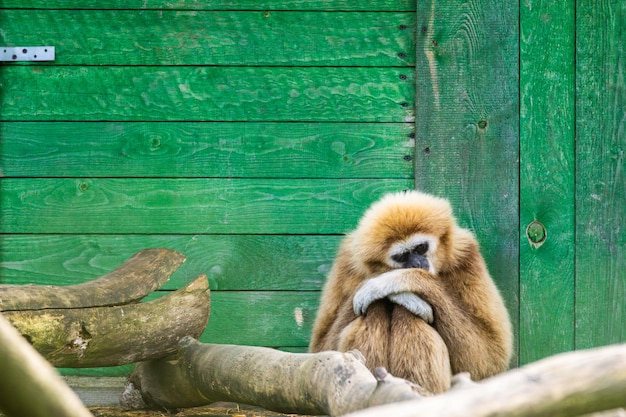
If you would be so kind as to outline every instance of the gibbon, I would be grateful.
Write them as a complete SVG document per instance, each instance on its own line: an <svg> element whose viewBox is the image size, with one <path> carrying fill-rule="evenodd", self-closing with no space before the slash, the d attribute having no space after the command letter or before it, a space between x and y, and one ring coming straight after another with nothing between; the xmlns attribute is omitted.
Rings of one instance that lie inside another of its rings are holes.
<svg viewBox="0 0 626 417"><path fill-rule="evenodd" d="M355 230L344 239L322 292L320 307L313 328L310 351L336 350L345 351L357 349L364 355L368 368L385 367L391 374L413 381L433 394L448 390L453 374L468 372L473 380L478 380L506 370L512 354L512 334L509 316L502 299L488 272L477 242L471 232L458 226L447 200L416 191L387 194L367 210Z"/></svg>

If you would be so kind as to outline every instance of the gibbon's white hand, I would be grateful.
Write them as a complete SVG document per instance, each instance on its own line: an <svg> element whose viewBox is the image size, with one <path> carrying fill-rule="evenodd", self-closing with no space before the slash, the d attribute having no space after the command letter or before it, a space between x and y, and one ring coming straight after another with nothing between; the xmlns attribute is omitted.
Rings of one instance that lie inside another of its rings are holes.
<svg viewBox="0 0 626 417"><path fill-rule="evenodd" d="M363 283L356 293L353 299L353 308L356 315L361 316L365 315L369 307L374 301L387 298L394 303L402 306L428 323L432 323L434 318L432 308L429 304L416 294L406 291L401 279L397 279L402 275L402 270L392 270L374 278L369 279Z"/></svg>
<svg viewBox="0 0 626 417"><path fill-rule="evenodd" d="M433 324L434 318L432 307L425 301L415 293L407 292L395 294L390 294L387 298L394 303L404 307L416 316L422 319L429 324Z"/></svg>

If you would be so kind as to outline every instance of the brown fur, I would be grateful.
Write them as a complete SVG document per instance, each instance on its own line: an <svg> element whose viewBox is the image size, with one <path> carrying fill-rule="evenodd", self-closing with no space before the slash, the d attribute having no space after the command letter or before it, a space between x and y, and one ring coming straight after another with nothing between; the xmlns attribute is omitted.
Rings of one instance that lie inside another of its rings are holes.
<svg viewBox="0 0 626 417"><path fill-rule="evenodd" d="M355 231L346 237L340 249L323 291L321 303L314 326L310 351L359 349L365 355L369 369L384 365L392 374L411 380L436 394L449 388L451 375L461 372L469 372L473 379L481 379L506 370L511 357L512 341L510 321L501 297L487 270L474 236L457 225L448 201L415 191L388 195L373 205L364 215ZM404 240L417 233L432 235L438 238L437 250L428 256L436 271L434 275L422 269L401 269L400 278L404 291L415 293L431 305L435 318L431 326L402 307L383 299L372 303L364 316L357 316L353 310L353 296L365 281L393 269L387 256L390 247L396 242Z"/></svg>

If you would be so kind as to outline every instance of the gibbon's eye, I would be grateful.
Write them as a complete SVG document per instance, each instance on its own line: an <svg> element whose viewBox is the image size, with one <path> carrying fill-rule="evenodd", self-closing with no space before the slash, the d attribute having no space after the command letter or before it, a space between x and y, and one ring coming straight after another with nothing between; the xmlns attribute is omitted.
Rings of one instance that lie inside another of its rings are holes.
<svg viewBox="0 0 626 417"><path fill-rule="evenodd" d="M425 243L418 244L413 250L415 252L419 255L425 255L427 252L429 248L429 246L427 242L423 242Z"/></svg>
<svg viewBox="0 0 626 417"><path fill-rule="evenodd" d="M393 261L403 264L407 262L409 258L410 254L410 252L401 252L403 253L396 254L391 257Z"/></svg>

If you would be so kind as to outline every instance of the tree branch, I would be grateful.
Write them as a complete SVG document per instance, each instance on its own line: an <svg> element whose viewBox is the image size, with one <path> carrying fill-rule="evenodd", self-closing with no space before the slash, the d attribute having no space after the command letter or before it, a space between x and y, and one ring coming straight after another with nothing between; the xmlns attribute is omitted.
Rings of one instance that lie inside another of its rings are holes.
<svg viewBox="0 0 626 417"><path fill-rule="evenodd" d="M461 378L452 391L433 397L422 397L416 391L416 387L406 381L381 373L376 379L354 355L335 352L323 352L316 354L291 354L264 348L222 345L202 344L190 338L181 339L179 354L172 358L141 363L131 376L122 400L123 405L135 409L148 407L163 408L183 408L210 404L217 401L227 401L260 406L270 410L289 413L343 415L349 413L347 417L377 417L383 415L402 417L450 416L479 417L506 415L510 417L572 417L626 406L626 345L566 353L549 358L477 383L469 383Z"/></svg>
<svg viewBox="0 0 626 417"><path fill-rule="evenodd" d="M113 271L97 279L84 283L68 286L20 285L0 285L0 311L29 310L37 310L53 308L74 308L104 306L127 304L140 299L149 293L159 288L168 280L170 276L185 260L184 254L168 249L146 249L139 252Z"/></svg>
<svg viewBox="0 0 626 417"><path fill-rule="evenodd" d="M74 392L69 388L51 365L42 358L7 320L0 313L0 356L3 362L0 380L0 409L9 417L20 417L24 416L35 417L93 417L91 413L84 407Z"/></svg>
<svg viewBox="0 0 626 417"><path fill-rule="evenodd" d="M392 415L396 417L420 417L442 415L449 417L482 417L498 415L505 415L509 417L574 417L589 413L626 407L626 345L617 345L601 348L565 353L551 357L505 373L460 390L454 390L442 395L422 400L387 405L353 413L345 417L377 417L383 415Z"/></svg>
<svg viewBox="0 0 626 417"><path fill-rule="evenodd" d="M29 340L35 349L54 365L60 367L93 367L112 366L130 363L166 356L176 351L178 342L183 336L192 335L197 338L204 330L208 321L210 308L210 297L207 277L202 275L185 287L154 301L120 306L68 309L31 310L3 312L4 316Z"/></svg>
<svg viewBox="0 0 626 417"><path fill-rule="evenodd" d="M339 415L373 405L389 402L420 398L415 385L390 375L381 374L379 380L371 374L362 362L362 356L358 353L323 352L315 354L299 354L287 353L268 348L226 345L204 344L188 337L181 340L178 354L174 357L140 363L130 378L121 400L122 405L132 409L139 409L148 407L173 409L206 405L218 401L228 401L255 405L276 411L303 414L324 414Z"/></svg>

